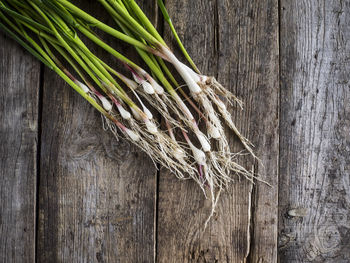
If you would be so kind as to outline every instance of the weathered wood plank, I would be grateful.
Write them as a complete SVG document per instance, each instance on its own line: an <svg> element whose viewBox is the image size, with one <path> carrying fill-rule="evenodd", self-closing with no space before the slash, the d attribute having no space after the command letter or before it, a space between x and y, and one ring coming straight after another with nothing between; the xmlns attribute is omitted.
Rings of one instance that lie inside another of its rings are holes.
<svg viewBox="0 0 350 263"><path fill-rule="evenodd" d="M51 72L46 71L44 86L43 124L40 187L39 256L39 262L152 262L154 258L154 220L155 180L156 170L149 158L136 148L123 141L117 141L110 132L103 131L101 117L93 108L69 88ZM108 16L98 1L82 1L84 10L103 18ZM146 3L147 11L154 13L154 3ZM108 38L109 42L117 46L112 38ZM108 57L109 62L114 61Z"/></svg>
<svg viewBox="0 0 350 263"><path fill-rule="evenodd" d="M210 202L204 200L203 194L193 182L181 182L165 171L161 172L159 183L158 251L158 262L233 262L250 261L277 262L277 208L278 156L278 102L279 94L278 75L278 10L277 1L264 1L169 1L167 5L176 26L190 52L202 71L217 76L220 81L245 101L245 111L232 109L236 122L243 134L250 138L256 146L256 150L266 168L256 165L255 170L273 185L273 189L263 184L258 184L253 197L251 191L251 185L245 180L238 181L222 194L215 216L203 234L203 225L210 208ZM232 135L230 139L232 145L238 150L236 138ZM253 209L248 206L252 197ZM169 29L166 34L169 40ZM248 222L251 216L253 222Z"/></svg>
<svg viewBox="0 0 350 263"><path fill-rule="evenodd" d="M350 254L350 142L350 91L349 87L350 65L350 29L350 1L317 1L281 0L281 120L281 144L279 198L280 207L279 222L279 262L349 262Z"/></svg>
<svg viewBox="0 0 350 263"><path fill-rule="evenodd" d="M252 197L250 250L247 258L248 262L277 262L278 205L279 152L279 42L278 1L274 0L262 1L242 1L241 6L236 9L240 15L238 24L239 28L237 33L239 37L237 86L235 88L238 94L245 102L245 115L237 115L237 121L244 120L241 124L248 137L252 140L262 164L255 165L255 172L272 186L269 186L261 182L256 183ZM226 47L229 55L230 44L235 38L234 24L227 33L231 37L221 45ZM222 10L224 14L221 21L225 21L224 17L230 17L230 12L223 6ZM221 65L226 61L223 58Z"/></svg>
<svg viewBox="0 0 350 263"><path fill-rule="evenodd" d="M13 41L6 37L1 32L0 37L0 158L0 262L34 262L35 254L35 219L36 197L37 159L39 86L40 78L40 64L24 50Z"/></svg>

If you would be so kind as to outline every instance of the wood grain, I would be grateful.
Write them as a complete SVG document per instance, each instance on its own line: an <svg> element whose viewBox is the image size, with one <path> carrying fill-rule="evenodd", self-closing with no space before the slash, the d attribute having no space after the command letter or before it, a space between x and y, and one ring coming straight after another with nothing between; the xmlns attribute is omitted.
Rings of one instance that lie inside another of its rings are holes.
<svg viewBox="0 0 350 263"><path fill-rule="evenodd" d="M235 10L239 14L237 35L238 39L238 45L237 64L233 63L224 71L219 67L219 72L227 72L226 78L232 80L225 86L233 86L235 79L232 79L229 69L237 65L237 83L234 90L245 102L245 110L236 115L236 122L239 123L246 136L251 139L256 148L257 155L261 159L261 163L255 164L254 170L262 180L267 181L270 185L257 181L253 189L250 229L250 246L246 257L248 262L277 262L278 202L278 185L279 175L278 171L279 159L279 65L278 18L278 1L274 0L267 1L243 1ZM227 32L230 37L226 40L222 38L222 47L226 47L225 53L232 54L230 43L234 42L235 30L234 23ZM222 10L223 14L220 23L225 29L225 19L231 15L230 9L223 5ZM236 199L248 196L246 192L242 192L242 196L237 194ZM230 62L236 60L231 54ZM220 65L226 62L224 56Z"/></svg>
<svg viewBox="0 0 350 263"><path fill-rule="evenodd" d="M181 182L165 171L161 172L159 184L158 252L158 262L239 262L244 261L259 262L277 262L277 200L278 186L278 106L279 102L278 69L278 10L277 1L169 1L167 5L178 31L190 53L203 72L216 76L223 84L245 101L245 111L232 109L236 123L245 136L251 139L256 146L256 151L266 168L256 164L255 171L271 184L272 188L260 183L256 186L253 194L251 185L245 180L238 181L223 193L215 215L207 230L203 233L203 224L207 217L210 209L210 202L204 199L203 195L194 182ZM238 151L237 140L231 132L230 137L230 144ZM171 40L168 29L166 31L167 40ZM252 165L246 162L247 168Z"/></svg>
<svg viewBox="0 0 350 263"><path fill-rule="evenodd" d="M40 64L10 39L0 33L0 262L240 262L348 262L350 257L350 48L350 0L321 1L311 0L268 0L264 1L192 0L172 1L168 0L166 4L176 27L188 50L202 71L215 77L245 102L244 112L231 107L236 125L256 146L255 150L264 165L243 160L247 168L251 168L273 187L258 182L253 186L242 178L223 193L215 214L207 229L203 232L203 225L210 211L210 204L193 181L180 181L167 171L161 169L157 183L157 172L147 155L124 141L117 141L110 132L104 132L100 115L51 71L45 68L43 82L43 105L40 109ZM176 51L176 45L167 26L158 19L156 1L139 0L139 3L156 24L164 26L166 39ZM79 0L78 4L99 18L112 23L98 1ZM129 56L136 54L132 48L104 35L107 42ZM96 52L114 66L120 68L115 59L100 49ZM235 150L241 149L234 135L230 134L230 143ZM38 215L36 204L39 197Z"/></svg>
<svg viewBox="0 0 350 263"><path fill-rule="evenodd" d="M35 256L35 223L37 163L39 92L40 76L40 64L13 41L0 33L0 158L0 262L34 262Z"/></svg>
<svg viewBox="0 0 350 263"><path fill-rule="evenodd" d="M341 0L337 1L303 1L295 0L289 1L281 0L281 100L281 141L279 199L280 206L279 245L280 262L349 262L350 254L350 133L350 91L349 87L350 65L350 29L350 2Z"/></svg>
<svg viewBox="0 0 350 263"><path fill-rule="evenodd" d="M40 184L39 231L38 258L39 262L152 262L154 258L154 217L155 183L156 169L148 157L143 153L123 140L117 141L110 132L103 131L101 117L91 106L69 88L53 72L45 71L44 88L43 122ZM107 14L97 1L79 1L83 4L83 9L106 20ZM148 11L153 13L153 5L148 4ZM111 38L106 36L109 42L116 42ZM108 58L105 53L99 52L103 57ZM109 63L115 61L108 56Z"/></svg>

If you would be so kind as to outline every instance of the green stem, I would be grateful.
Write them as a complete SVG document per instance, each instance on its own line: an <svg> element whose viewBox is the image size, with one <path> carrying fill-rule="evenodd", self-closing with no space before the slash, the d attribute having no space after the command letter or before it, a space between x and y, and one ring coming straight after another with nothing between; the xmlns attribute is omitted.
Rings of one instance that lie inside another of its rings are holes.
<svg viewBox="0 0 350 263"><path fill-rule="evenodd" d="M94 107L100 112L104 115L112 120L115 119L110 115L92 98L87 94L76 84L61 70L56 65L47 53L31 38L28 35L25 31L21 31L23 35L30 44L38 51L33 53L38 53L40 57L42 57L48 63L50 68L53 70L63 79L76 91ZM18 43L23 44L23 41Z"/></svg>
<svg viewBox="0 0 350 263"><path fill-rule="evenodd" d="M128 78L119 72L115 70L110 66L100 59L98 57L94 56L95 59L99 61L103 66L105 68L111 73L115 75L117 77L127 86L128 86L128 88L132 89L134 88L129 86L130 83L125 80L128 79Z"/></svg>
<svg viewBox="0 0 350 263"><path fill-rule="evenodd" d="M199 74L201 73L190 56L187 51L178 35L176 30L174 26L166 8L164 4L163 0L157 0L158 2L158 4L164 17L164 18L169 25L172 32L181 50L185 57L191 65L194 70Z"/></svg>
<svg viewBox="0 0 350 263"><path fill-rule="evenodd" d="M56 44L60 42L59 41L53 37L35 28L31 25L25 22L26 21L19 20L15 20L20 23L32 31L39 36L45 38L47 41L51 42L55 42Z"/></svg>
<svg viewBox="0 0 350 263"><path fill-rule="evenodd" d="M90 86L90 84L87 80L84 75L78 67L65 51L58 45L54 43L51 43L51 44L61 55L71 66L74 70L81 78L87 86Z"/></svg>
<svg viewBox="0 0 350 263"><path fill-rule="evenodd" d="M1 5L0 8L5 12L15 19L18 20L23 21L43 31L45 31L51 33L51 32L47 27L42 25L42 24L36 22L30 18L26 16L22 15L17 12L10 9L6 7Z"/></svg>
<svg viewBox="0 0 350 263"><path fill-rule="evenodd" d="M139 34L145 39L152 45L156 46L157 47L163 44L162 43L150 33L146 30L144 29L142 25L141 25L117 2L108 0L109 4L114 8L115 12L122 16L124 21L125 21L124 24L129 27L129 29ZM105 6L107 4L105 0L98 0ZM112 15L115 15L114 11Z"/></svg>
<svg viewBox="0 0 350 263"><path fill-rule="evenodd" d="M148 18L134 0L124 0L126 4L130 7L140 20L146 28L159 42L165 46L167 46L165 42L161 36L153 25Z"/></svg>
<svg viewBox="0 0 350 263"><path fill-rule="evenodd" d="M171 85L165 77L159 66L155 64L152 60L148 55L148 53L147 53L142 50L135 47L137 51L142 58L154 74L160 81L164 86L169 93L174 93L175 91ZM119 21L115 19L115 21L124 32L125 34L133 36L132 32L131 32L123 25Z"/></svg>
<svg viewBox="0 0 350 263"><path fill-rule="evenodd" d="M156 55L161 56L162 54L153 48L150 47L141 42L122 33L117 30L112 28L98 20L74 5L68 1L66 0L55 0L59 2L63 5L63 6L71 11L80 17L107 33L117 38L134 46Z"/></svg>
<svg viewBox="0 0 350 263"><path fill-rule="evenodd" d="M29 52L40 61L50 68L52 69L52 67L49 63L48 61L32 48L12 31L7 26L0 22L0 28L3 30L11 37L21 45ZM0 11L0 17L2 17L2 13Z"/></svg>
<svg viewBox="0 0 350 263"><path fill-rule="evenodd" d="M84 69L95 82L102 90L103 86L102 83L96 77L94 73L96 73L100 74L99 77L101 77L103 81L106 78L99 72L93 72L89 69L85 63L67 43L63 38L58 32L47 16L42 12L40 8L36 6L33 2L30 1L32 5L48 24L59 41L59 42Z"/></svg>
<svg viewBox="0 0 350 263"><path fill-rule="evenodd" d="M101 47L114 56L119 60L123 62L136 69L139 69L140 67L123 55L104 42L93 33L89 30L87 29L83 26L79 26L78 29L81 32L87 37Z"/></svg>

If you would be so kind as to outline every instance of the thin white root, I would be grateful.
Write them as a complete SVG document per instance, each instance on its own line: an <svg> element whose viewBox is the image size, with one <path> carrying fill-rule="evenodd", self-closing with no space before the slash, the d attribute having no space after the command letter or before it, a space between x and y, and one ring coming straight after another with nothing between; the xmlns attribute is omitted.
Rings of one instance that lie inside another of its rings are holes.
<svg viewBox="0 0 350 263"><path fill-rule="evenodd" d="M232 120L231 114L227 109L225 104L219 97L224 96L232 105L234 101L242 108L242 102L213 78L199 75L192 71L169 53L166 54L185 80L193 98L201 111L198 115L205 120L206 127L199 125L184 101L175 92L168 94L148 75L142 75L145 79L138 79L135 75L135 81L141 84L131 89L143 108L143 112L130 107L130 112L125 110L122 103L114 109L108 106L109 101L99 97L100 102L104 108L108 108L109 113L121 122L127 122L122 125L116 124L106 118L103 124L105 129L109 128L117 139L123 134L126 139L136 145L148 154L154 163L159 163L175 174L180 179L193 179L202 190L206 198L210 198L211 204L211 211L205 222L205 229L214 214L221 192L233 181L242 176L253 183L258 178L238 163L237 157L244 153L232 153L225 133L223 122L235 133L248 153L256 159L258 159L252 149L252 144L240 133ZM153 110L160 114L165 119L166 129L165 132L152 115ZM177 141L175 129L182 132L184 139ZM141 98L148 102L149 110L142 101ZM191 138L197 140L192 143ZM191 136L186 134L191 131Z"/></svg>
<svg viewBox="0 0 350 263"><path fill-rule="evenodd" d="M243 108L243 102L239 99L233 94L228 90L223 87L214 77L204 77L206 85L211 87L212 94L210 94L210 97L215 97L219 95L220 96L224 97L229 103L229 104L233 106L233 102L236 102L242 110Z"/></svg>
<svg viewBox="0 0 350 263"><path fill-rule="evenodd" d="M253 146L248 139L245 138L239 131L233 122L232 119L231 113L228 111L226 106L215 93L214 90L220 91L221 93L226 92L224 95L235 99L241 107L242 103L233 95L228 95L231 93L225 89L213 78L207 78L209 79L201 84L202 90L205 95L199 94L201 95L199 98L202 102L203 107L205 108L208 115L214 123L221 123L217 118L216 111L212 108L212 103L215 104L221 115L221 116L229 127L236 135L246 149L253 157L261 162L259 158L255 154L251 147ZM208 97L211 102L208 102Z"/></svg>

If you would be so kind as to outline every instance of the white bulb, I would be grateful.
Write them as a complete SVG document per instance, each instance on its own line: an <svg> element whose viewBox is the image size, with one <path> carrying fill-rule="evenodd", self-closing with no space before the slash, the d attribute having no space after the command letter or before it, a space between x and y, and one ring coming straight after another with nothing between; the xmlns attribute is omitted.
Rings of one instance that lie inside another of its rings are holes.
<svg viewBox="0 0 350 263"><path fill-rule="evenodd" d="M100 97L99 95L99 98L102 104L104 109L109 112L110 111L111 111L113 106L112 105L106 98L101 95Z"/></svg>
<svg viewBox="0 0 350 263"><path fill-rule="evenodd" d="M126 129L125 131L132 140L136 142L139 141L140 137L140 136L131 130L130 129Z"/></svg>
<svg viewBox="0 0 350 263"><path fill-rule="evenodd" d="M131 114L127 111L119 104L118 103L117 107L123 119L129 120L131 118Z"/></svg>
<svg viewBox="0 0 350 263"><path fill-rule="evenodd" d="M182 64L187 70L190 75L191 75L195 82L198 82L196 83L200 82L201 79L200 76L189 67L186 65L182 63Z"/></svg>
<svg viewBox="0 0 350 263"><path fill-rule="evenodd" d="M190 145L193 155L194 158L199 165L205 165L206 163L206 158L205 153L201 150L197 148L192 144L190 144Z"/></svg>
<svg viewBox="0 0 350 263"><path fill-rule="evenodd" d="M210 123L208 127L208 132L212 138L217 139L218 139L222 136L221 135L218 128L212 124Z"/></svg>
<svg viewBox="0 0 350 263"><path fill-rule="evenodd" d="M127 78L124 78L125 83L126 81L127 86L128 86L134 90L136 90L138 88L138 84L134 81L131 80Z"/></svg>
<svg viewBox="0 0 350 263"><path fill-rule="evenodd" d="M158 95L162 95L164 94L164 90L163 87L160 86L157 82L152 79L151 81L151 85L152 85L155 91Z"/></svg>
<svg viewBox="0 0 350 263"><path fill-rule="evenodd" d="M182 77L186 83L192 94L198 94L202 91L200 87L197 83L198 77L195 81L194 76L190 71L187 66L180 62L176 57L167 47L163 47L162 49L162 53L164 53L164 54L174 66Z"/></svg>
<svg viewBox="0 0 350 263"><path fill-rule="evenodd" d="M209 152L211 149L211 147L208 141L203 134L199 133L196 134L198 139L199 140L204 152Z"/></svg>
<svg viewBox="0 0 350 263"><path fill-rule="evenodd" d="M164 89L150 76L147 72L141 69L139 69L139 73L146 78L149 82L153 87L153 88L158 95L162 95L164 93Z"/></svg>
<svg viewBox="0 0 350 263"><path fill-rule="evenodd" d="M77 80L74 82L82 89L85 94L89 92L90 90L85 84Z"/></svg>
<svg viewBox="0 0 350 263"><path fill-rule="evenodd" d="M144 90L147 94L154 94L155 92L151 84L145 81L141 81L143 82L141 84Z"/></svg>
<svg viewBox="0 0 350 263"><path fill-rule="evenodd" d="M158 130L155 124L148 120L146 120L145 123L148 130L151 134L155 134L159 131Z"/></svg>
<svg viewBox="0 0 350 263"><path fill-rule="evenodd" d="M149 108L146 108L143 104L143 110L146 115L148 118L148 119L152 119L153 117L152 113L147 109Z"/></svg>
<svg viewBox="0 0 350 263"><path fill-rule="evenodd" d="M140 121L142 119L140 115L137 111L132 108L131 109L132 113L136 119Z"/></svg>

